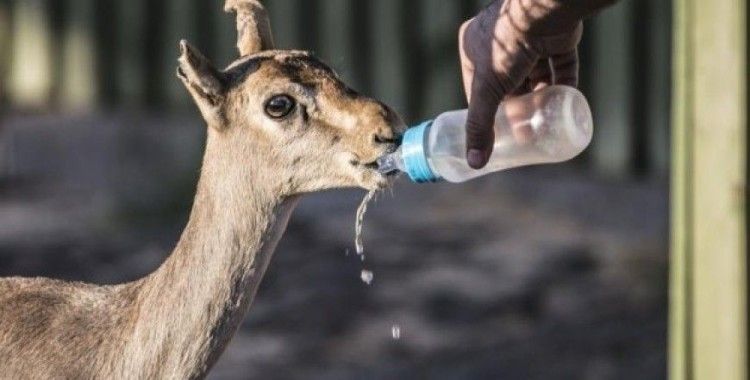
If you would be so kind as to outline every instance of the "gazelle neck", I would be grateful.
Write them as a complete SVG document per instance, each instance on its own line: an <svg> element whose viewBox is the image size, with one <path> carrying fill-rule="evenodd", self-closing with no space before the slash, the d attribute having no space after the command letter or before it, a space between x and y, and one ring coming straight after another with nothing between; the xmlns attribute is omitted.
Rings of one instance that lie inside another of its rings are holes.
<svg viewBox="0 0 750 380"><path fill-rule="evenodd" d="M298 201L298 197L281 198L264 176L262 169L246 168L211 157L209 146L189 222L175 250L162 267L141 283L138 298L138 316L134 324L133 336L128 345L132 349L125 353L148 363L146 377L171 378L192 378L206 373L218 358L239 326L251 304L277 244L286 228L290 216Z"/></svg>

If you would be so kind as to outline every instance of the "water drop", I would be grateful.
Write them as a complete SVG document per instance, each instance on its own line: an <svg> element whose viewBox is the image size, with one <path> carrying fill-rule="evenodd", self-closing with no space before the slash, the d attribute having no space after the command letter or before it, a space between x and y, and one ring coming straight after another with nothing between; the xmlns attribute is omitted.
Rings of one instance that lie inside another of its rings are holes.
<svg viewBox="0 0 750 380"><path fill-rule="evenodd" d="M374 277L374 273L372 271L366 270L362 270L361 273L361 279L365 284L370 285L371 285Z"/></svg>
<svg viewBox="0 0 750 380"><path fill-rule="evenodd" d="M399 340L401 337L401 329L399 325L393 325L391 329L392 338L395 340Z"/></svg>
<svg viewBox="0 0 750 380"><path fill-rule="evenodd" d="M376 194L376 191L370 191L364 198L357 211L355 225L355 246L357 255L360 256L361 260L364 261L364 257L363 234L363 230L364 218L367 211L368 204L373 200Z"/></svg>

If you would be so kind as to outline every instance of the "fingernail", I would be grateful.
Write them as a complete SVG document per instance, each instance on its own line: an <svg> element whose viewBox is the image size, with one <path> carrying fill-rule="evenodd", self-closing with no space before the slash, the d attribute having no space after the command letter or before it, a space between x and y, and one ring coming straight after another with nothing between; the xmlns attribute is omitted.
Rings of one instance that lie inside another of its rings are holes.
<svg viewBox="0 0 750 380"><path fill-rule="evenodd" d="M475 149L470 149L467 154L467 159L469 166L475 169L479 169L484 166L485 154L481 150Z"/></svg>

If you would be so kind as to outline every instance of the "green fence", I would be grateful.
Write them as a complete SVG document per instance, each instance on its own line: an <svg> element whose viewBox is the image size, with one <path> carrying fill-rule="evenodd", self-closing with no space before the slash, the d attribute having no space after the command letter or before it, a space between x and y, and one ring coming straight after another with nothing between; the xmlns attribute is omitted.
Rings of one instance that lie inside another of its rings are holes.
<svg viewBox="0 0 750 380"><path fill-rule="evenodd" d="M676 21L673 143L672 204L671 284L670 291L670 378L676 380L708 379L739 380L748 379L748 303L747 146L748 105L747 88L747 4L740 0L678 0L675 4Z"/></svg>
<svg viewBox="0 0 750 380"><path fill-rule="evenodd" d="M141 108L169 111L188 105L187 97L174 75L178 39L187 38L218 63L227 65L235 55L233 18L222 11L224 0L0 0L0 100L6 109L69 111L74 110ZM335 67L352 86L391 104L412 123L441 111L465 106L461 91L456 50L456 31L461 22L478 11L485 1L469 0L266 0L279 46L311 50ZM670 67L670 1L626 0L588 23L581 54L583 60L582 87L592 101L598 128L595 145L583 161L608 176L665 176L668 166Z"/></svg>

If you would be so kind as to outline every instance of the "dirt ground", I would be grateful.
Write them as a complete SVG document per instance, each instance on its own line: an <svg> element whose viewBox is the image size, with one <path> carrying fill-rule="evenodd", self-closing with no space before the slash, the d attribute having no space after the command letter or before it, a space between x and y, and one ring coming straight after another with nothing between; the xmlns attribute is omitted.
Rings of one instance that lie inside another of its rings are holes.
<svg viewBox="0 0 750 380"><path fill-rule="evenodd" d="M354 212L364 192L340 191L308 196L296 211L242 329L209 377L213 379L654 379L666 378L667 230L667 183L599 179L575 164L517 170L462 185L413 185L402 179L392 191L380 195L365 220L365 264L354 255ZM172 247L185 223L200 160L201 126L183 119L119 115L104 117L6 117L0 131L0 221L0 275L45 276L106 284L132 280L156 268ZM368 287L359 279L362 268L374 271L374 282ZM400 325L402 338L393 340L390 329Z"/></svg>

